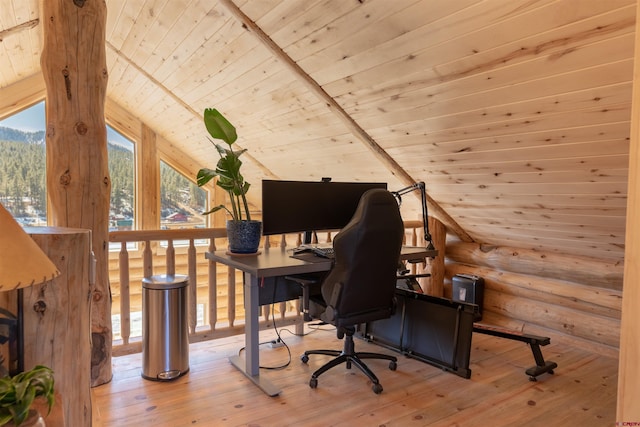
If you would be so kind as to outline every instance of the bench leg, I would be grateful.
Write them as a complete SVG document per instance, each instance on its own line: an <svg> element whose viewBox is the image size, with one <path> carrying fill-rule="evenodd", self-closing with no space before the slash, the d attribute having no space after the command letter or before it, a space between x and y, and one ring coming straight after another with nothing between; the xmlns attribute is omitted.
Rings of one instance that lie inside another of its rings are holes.
<svg viewBox="0 0 640 427"><path fill-rule="evenodd" d="M530 381L537 381L537 376L546 373L552 374L555 372L553 370L558 367L557 363L551 361L547 362L545 361L540 348L539 344L535 343L529 343L536 363L536 366L530 368L525 371L529 378Z"/></svg>

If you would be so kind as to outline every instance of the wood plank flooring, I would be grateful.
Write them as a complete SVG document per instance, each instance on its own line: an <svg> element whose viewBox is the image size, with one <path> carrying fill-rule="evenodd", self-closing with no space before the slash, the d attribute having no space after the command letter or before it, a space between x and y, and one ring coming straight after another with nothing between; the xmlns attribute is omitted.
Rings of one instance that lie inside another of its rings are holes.
<svg viewBox="0 0 640 427"><path fill-rule="evenodd" d="M190 345L190 373L172 382L154 382L141 379L141 354L113 358L113 381L92 389L93 427L251 426L256 427L281 426L492 426L563 426L598 427L615 425L617 374L618 360L554 342L543 348L545 359L557 362L559 366L553 375L544 374L534 383L523 372L536 363L527 344L474 333L471 357L471 379L465 379L414 359L399 356L398 369L390 372L387 361L367 361L385 389L380 395L373 394L369 380L356 368L348 370L342 365L320 376L317 390L307 386L311 373L328 359L324 356L312 356L307 366L298 359L305 349L322 348L340 348L341 344L331 329L314 330L303 337L294 336L285 328L280 333L291 352L291 362L283 369L261 369L262 374L283 390L280 396L270 398L264 394L229 363L228 357L237 353L244 343L244 335ZM275 348L263 344L260 352L261 364L272 368L290 361L287 347ZM356 339L356 349L361 351L394 352ZM274 331L261 332L261 340L268 341L275 337Z"/></svg>

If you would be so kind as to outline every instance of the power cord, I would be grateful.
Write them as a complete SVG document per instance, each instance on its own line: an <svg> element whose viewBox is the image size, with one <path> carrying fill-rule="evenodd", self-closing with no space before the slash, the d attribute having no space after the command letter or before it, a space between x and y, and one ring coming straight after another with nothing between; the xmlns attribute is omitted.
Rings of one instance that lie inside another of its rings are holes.
<svg viewBox="0 0 640 427"><path fill-rule="evenodd" d="M288 358L287 362L281 365L277 366L259 366L260 369L271 370L280 370L285 368L289 366L292 360L290 348L282 338L278 329L276 325L276 318L274 314L275 308L275 303L271 303L271 310L274 330L277 336L277 339L263 342L259 342L259 346L267 344L271 345L275 348L280 344L286 348L288 354ZM278 280L277 278L273 287L273 293L271 301L275 301L276 297L276 291L278 284ZM245 346L239 350L239 355L245 350ZM261 286L262 287L264 283L264 277Z"/></svg>
<svg viewBox="0 0 640 427"><path fill-rule="evenodd" d="M306 333L300 334L295 333L286 328L278 330L276 323L276 318L274 314L275 303L271 303L271 310L273 322L273 327L277 337L276 339L268 341L260 342L258 346L270 345L274 348L280 347L280 344L287 349L288 359L284 364L277 366L259 366L260 369L271 370L279 370L284 369L290 365L292 360L291 351L288 345L281 336L281 332L287 332L294 336L302 337L318 331L326 331L335 330L335 326L325 322L321 321L314 323L309 323L307 326L309 327L310 331ZM275 301L276 297L276 289L278 285L279 278L277 278L273 288L273 292L272 301ZM247 347L242 347L238 352L239 356ZM323 326L327 326L328 324L329 328L323 328Z"/></svg>

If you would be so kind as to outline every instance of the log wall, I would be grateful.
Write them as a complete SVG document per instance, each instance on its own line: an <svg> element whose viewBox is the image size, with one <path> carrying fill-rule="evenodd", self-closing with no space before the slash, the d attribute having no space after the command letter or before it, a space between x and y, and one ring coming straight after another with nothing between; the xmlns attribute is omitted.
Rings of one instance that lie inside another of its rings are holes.
<svg viewBox="0 0 640 427"><path fill-rule="evenodd" d="M559 341L588 348L617 357L620 335L622 266L597 260L571 256L560 256L513 248L486 246L454 240L447 243L445 274L445 296L451 297L451 278L456 274L466 273L481 276L485 282L483 322L551 337L553 341Z"/></svg>

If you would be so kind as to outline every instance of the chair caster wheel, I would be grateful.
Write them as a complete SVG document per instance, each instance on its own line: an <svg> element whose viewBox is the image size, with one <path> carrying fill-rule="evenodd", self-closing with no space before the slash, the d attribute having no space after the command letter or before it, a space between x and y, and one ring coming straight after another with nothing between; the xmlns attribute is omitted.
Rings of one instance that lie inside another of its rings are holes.
<svg viewBox="0 0 640 427"><path fill-rule="evenodd" d="M300 358L301 361L306 364L308 362L309 358L306 354L303 354Z"/></svg>
<svg viewBox="0 0 640 427"><path fill-rule="evenodd" d="M390 361L389 365L389 369L392 371L395 371L397 368L397 363L394 361Z"/></svg>
<svg viewBox="0 0 640 427"><path fill-rule="evenodd" d="M317 378L311 378L309 382L309 384L310 388L314 389L317 388L318 381Z"/></svg>
<svg viewBox="0 0 640 427"><path fill-rule="evenodd" d="M377 383L375 384L373 384L372 389L375 394L380 394L383 390L383 388L381 384Z"/></svg>

